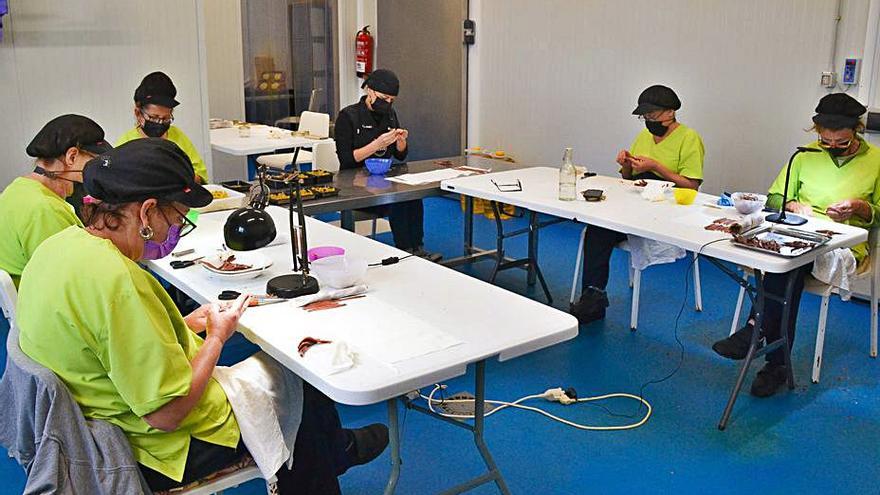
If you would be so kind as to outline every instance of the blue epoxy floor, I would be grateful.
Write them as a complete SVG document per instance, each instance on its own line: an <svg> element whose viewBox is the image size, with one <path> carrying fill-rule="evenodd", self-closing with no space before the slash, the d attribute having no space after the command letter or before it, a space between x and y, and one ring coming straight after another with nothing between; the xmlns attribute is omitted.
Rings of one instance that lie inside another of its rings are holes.
<svg viewBox="0 0 880 495"><path fill-rule="evenodd" d="M640 429L624 432L582 432L527 412L503 411L487 420L487 441L514 494L629 493L880 493L880 362L868 357L868 307L860 302L831 302L821 384L813 385L809 380L818 311L818 297L804 295L793 357L798 388L769 399L753 399L746 391L759 364L754 365L726 432L715 427L736 374L736 366L713 355L710 343L726 334L738 288L707 262L701 263L705 311L696 314L689 299L677 331L685 349L682 367L670 380L647 388L645 394L654 407L654 417ZM582 396L621 391L637 394L642 383L664 376L677 365L681 351L673 335L674 321L683 297L686 263L649 268L643 275L640 331L629 332L629 291L626 281L626 255L615 253L610 290L612 305L605 321L584 327L575 340L505 363L490 362L487 371L488 396L507 401L557 386L574 386ZM403 439L404 464L398 494L434 493L467 476L479 474L481 465L468 433L412 412L406 415ZM558 307L565 309L580 226L565 223L541 231L540 261ZM453 257L460 252L461 217L458 202L441 199L426 200L427 247ZM387 453L369 465L353 469L341 478L345 494L381 494L389 468ZM551 410L579 422L610 424L629 420L610 416L599 407L541 403ZM386 419L385 405L339 408L345 423L354 427ZM21 493L24 472L11 460L0 460L0 493ZM500 274L498 285L542 301L541 291L526 288L524 271L510 271ZM494 224L482 218L476 222L477 242L486 248L494 245ZM634 402L615 401L605 405L618 414L635 414ZM225 360L233 360L249 351L249 346L239 342L230 345ZM485 261L466 270L475 276L486 278L492 264ZM239 494L266 493L254 481L228 493ZM450 391L472 390L471 376L450 383ZM525 238L508 241L512 254L524 255ZM471 493L498 493L489 485ZM389 233L379 239L390 243ZM511 228L523 220L511 220Z"/></svg>

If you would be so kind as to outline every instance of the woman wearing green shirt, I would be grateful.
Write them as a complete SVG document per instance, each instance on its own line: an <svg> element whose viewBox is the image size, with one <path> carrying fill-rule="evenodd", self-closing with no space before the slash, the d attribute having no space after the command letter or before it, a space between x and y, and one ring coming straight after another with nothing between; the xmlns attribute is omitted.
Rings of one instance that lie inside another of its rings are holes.
<svg viewBox="0 0 880 495"><path fill-rule="evenodd" d="M658 179L674 182L677 187L699 189L703 176L703 163L705 152L701 138L694 130L676 121L676 112L681 106L680 100L672 89L661 85L655 85L643 90L638 99L638 105L632 113L644 121L645 127L636 137L629 150L621 150L617 157L621 175L627 179ZM570 312L583 324L604 318L609 301L605 290L608 282L610 259L614 246L626 239L626 234L595 226L588 226L584 246L584 264L581 299L570 307Z"/></svg>
<svg viewBox="0 0 880 495"><path fill-rule="evenodd" d="M794 159L791 170L786 211L808 216L815 216L866 228L877 223L880 200L880 150L870 145L859 135L865 128L860 118L866 111L865 107L845 93L828 94L819 101L811 130L818 133L818 139L806 147L822 149L823 153L801 153ZM766 273L763 280L765 292L783 298L787 277L794 276L794 292L789 306L787 334L789 347L793 344L799 304L805 276L813 269L811 264L789 273L780 274ZM758 373L751 387L752 396L765 397L773 395L787 381L788 371L781 348L766 354L767 363ZM754 329L754 308L747 324L731 336L714 343L713 350L723 357L739 360L745 358ZM762 329L765 342L770 343L780 339L782 315L785 309L780 302L766 298L765 302ZM784 166L769 190L768 206L775 208L782 206L786 171ZM867 245L863 244L852 248L853 254L860 266L864 266L868 253Z"/></svg>
<svg viewBox="0 0 880 495"><path fill-rule="evenodd" d="M199 183L204 184L208 182L208 175L204 161L187 135L180 129L172 124L174 120L174 108L180 104L176 99L177 91L170 77L162 72L153 72L144 77L134 94L135 107L134 112L136 126L125 133L116 141L116 146L132 140L147 137L160 137L173 142L185 152L192 163L192 167Z"/></svg>
<svg viewBox="0 0 880 495"><path fill-rule="evenodd" d="M236 462L247 450L227 395L212 375L223 345L233 333L249 299L244 295L227 307L211 305L184 319L158 281L135 263L140 260L161 258L174 249L178 239L196 227L185 218L188 208L208 205L212 194L195 182L189 159L176 145L167 140L148 138L129 142L89 162L83 172L86 189L96 200L84 207L85 228L68 228L41 244L22 275L17 316L22 351L60 376L87 418L100 419L122 428L147 482L155 492L189 483ZM387 443L387 430L380 424L356 430L342 430L334 403L304 383L302 394L302 417L294 445L296 460L294 471L284 467L277 473L280 493L338 494L337 476L351 466L367 462L381 453ZM195 332L206 332L202 339Z"/></svg>
<svg viewBox="0 0 880 495"><path fill-rule="evenodd" d="M26 149L27 154L36 159L34 169L31 173L13 180L0 194L0 268L10 274L14 284L18 286L21 274L37 247L46 239L70 226L83 226L71 207L64 199L72 194L75 183L81 183L83 165L93 157L112 148L104 141L104 131L97 123L84 116L69 114L57 117L46 124L36 135Z"/></svg>

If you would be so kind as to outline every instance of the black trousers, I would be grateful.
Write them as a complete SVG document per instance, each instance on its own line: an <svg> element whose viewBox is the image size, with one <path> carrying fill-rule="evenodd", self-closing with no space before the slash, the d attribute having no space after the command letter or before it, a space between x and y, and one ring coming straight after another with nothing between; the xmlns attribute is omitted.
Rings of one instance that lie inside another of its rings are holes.
<svg viewBox="0 0 880 495"><path fill-rule="evenodd" d="M352 440L347 430L342 429L334 402L304 381L303 386L304 401L302 421L298 431L294 449L294 471L282 466L277 474L279 494L314 495L332 495L341 493L337 478L349 467L350 461L346 450ZM248 452L242 441L235 449L212 444L192 438L182 481L177 482L145 466L140 466L143 476L153 491L158 491L186 485L232 464Z"/></svg>
<svg viewBox="0 0 880 495"><path fill-rule="evenodd" d="M594 287L605 291L608 281L610 260L614 247L627 238L626 234L591 225L587 228L585 237L582 282L582 288Z"/></svg>
<svg viewBox="0 0 880 495"><path fill-rule="evenodd" d="M813 265L809 264L787 273L766 273L763 279L765 293L784 298L786 282L789 275L793 275L795 279L790 303L786 308L780 302L766 298L764 304L764 315L762 325L763 333L768 344L777 340L781 337L783 316L788 310L788 325L786 329L788 338L789 349L793 345L800 302L805 282L805 278L812 270ZM778 349L765 355L766 362L776 365L784 365L784 354L782 349ZM754 308L751 309L750 318L754 318Z"/></svg>
<svg viewBox="0 0 880 495"><path fill-rule="evenodd" d="M404 202L363 209L364 210L384 217L388 217L394 241L396 247L403 250L410 250L423 246L424 228L424 208L422 200L413 200Z"/></svg>
<svg viewBox="0 0 880 495"><path fill-rule="evenodd" d="M605 291L609 276L609 267L611 255L615 246L626 239L628 235L600 227L590 225L587 229L585 237L582 282L582 288L594 287ZM633 180L646 179L659 179L653 173L648 173L637 174L632 177Z"/></svg>

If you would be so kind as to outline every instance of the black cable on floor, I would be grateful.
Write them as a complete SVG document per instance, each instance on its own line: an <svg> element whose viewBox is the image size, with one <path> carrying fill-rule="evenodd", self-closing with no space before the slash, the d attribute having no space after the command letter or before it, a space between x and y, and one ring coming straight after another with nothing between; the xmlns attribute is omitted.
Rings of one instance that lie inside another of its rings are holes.
<svg viewBox="0 0 880 495"><path fill-rule="evenodd" d="M685 281L684 296L679 310L675 319L674 330L674 338L679 347L680 351L679 359L675 367L667 374L661 378L649 380L641 385L638 394L639 398L644 399L644 392L647 387L651 385L659 384L672 378L681 368L683 363L685 352L685 348L678 334L681 317L687 304L690 278L693 270L694 264L698 262L699 256L705 248L712 244L724 241L730 241L727 237L702 244L691 261L688 265L685 276ZM639 401L638 408L634 414L630 415L624 415L612 414L615 416L633 418L639 416L644 405Z"/></svg>

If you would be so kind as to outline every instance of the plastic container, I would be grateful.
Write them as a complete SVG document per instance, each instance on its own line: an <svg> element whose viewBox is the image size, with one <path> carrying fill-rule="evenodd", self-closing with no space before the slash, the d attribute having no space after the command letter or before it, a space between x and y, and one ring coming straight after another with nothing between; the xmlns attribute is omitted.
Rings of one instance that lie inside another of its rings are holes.
<svg viewBox="0 0 880 495"><path fill-rule="evenodd" d="M345 255L338 255L322 258L310 263L311 270L317 277L322 285L334 289L341 289L364 283L368 265L365 260Z"/></svg>
<svg viewBox="0 0 880 495"><path fill-rule="evenodd" d="M365 162L366 167L370 174L377 175L381 175L386 173L391 169L392 159L388 158L367 158Z"/></svg>
<svg viewBox="0 0 880 495"><path fill-rule="evenodd" d="M693 203L697 195L697 191L693 189L685 188L674 188L673 193L676 203L683 205L689 205Z"/></svg>
<svg viewBox="0 0 880 495"><path fill-rule="evenodd" d="M754 193L736 192L731 195L735 208L740 214L747 215L754 213L763 209L768 198L764 195Z"/></svg>
<svg viewBox="0 0 880 495"><path fill-rule="evenodd" d="M332 256L340 256L345 254L345 249L337 246L320 246L309 249L307 255L309 262L313 262L320 259Z"/></svg>

